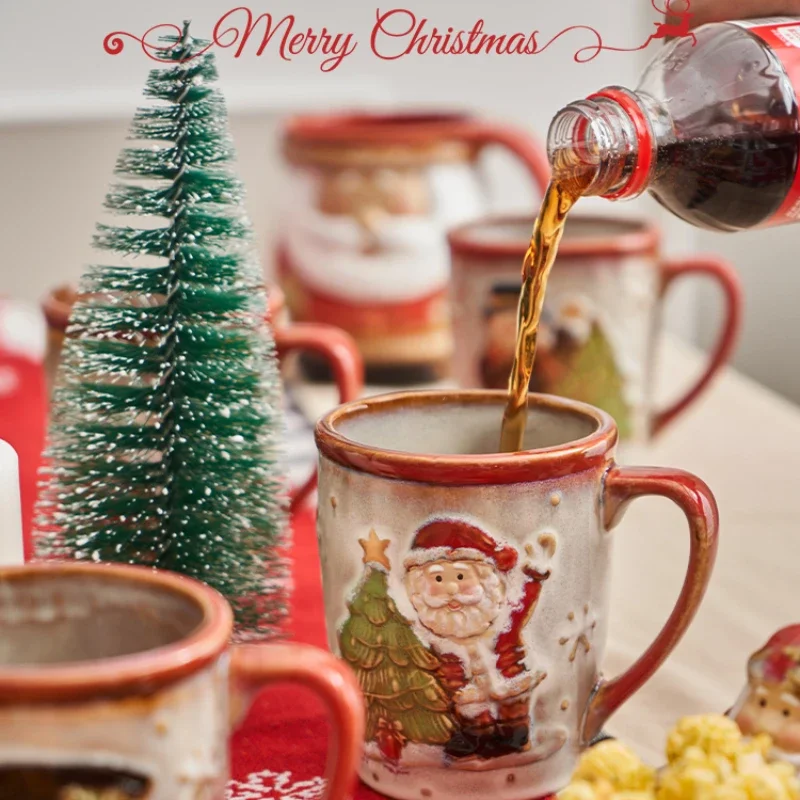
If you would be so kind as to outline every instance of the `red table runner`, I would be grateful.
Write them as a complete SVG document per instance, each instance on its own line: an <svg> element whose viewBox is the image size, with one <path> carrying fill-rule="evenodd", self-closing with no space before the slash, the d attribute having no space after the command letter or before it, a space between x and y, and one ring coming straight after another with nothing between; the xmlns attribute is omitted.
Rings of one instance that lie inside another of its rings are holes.
<svg viewBox="0 0 800 800"><path fill-rule="evenodd" d="M228 800L265 800L275 798L286 800L312 800L322 796L329 728L323 704L308 690L287 685L263 691L232 743L232 779L228 791ZM293 543L291 552L293 579L289 632L292 639L327 649L322 592L315 527L314 509L301 512L293 520ZM382 797L360 783L355 792L355 800L371 800Z"/></svg>

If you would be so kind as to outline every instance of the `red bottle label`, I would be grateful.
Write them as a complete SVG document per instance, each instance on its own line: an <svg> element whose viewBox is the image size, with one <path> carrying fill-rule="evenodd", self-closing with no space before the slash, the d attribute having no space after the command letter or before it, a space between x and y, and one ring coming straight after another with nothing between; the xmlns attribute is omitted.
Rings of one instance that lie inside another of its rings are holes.
<svg viewBox="0 0 800 800"><path fill-rule="evenodd" d="M792 85L795 89L796 101L800 106L800 19L783 17L776 17L746 21L738 21L733 23L748 30L768 45L782 65ZM800 164L798 164L793 183L781 207L761 227L773 226L800 221Z"/></svg>

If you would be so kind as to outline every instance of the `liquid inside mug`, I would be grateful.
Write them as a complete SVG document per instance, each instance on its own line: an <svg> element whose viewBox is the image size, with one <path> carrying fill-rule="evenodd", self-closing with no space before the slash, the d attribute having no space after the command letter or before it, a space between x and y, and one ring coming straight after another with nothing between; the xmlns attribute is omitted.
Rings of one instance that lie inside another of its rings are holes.
<svg viewBox="0 0 800 800"><path fill-rule="evenodd" d="M228 776L228 739L231 728L242 718L257 690L268 684L290 681L307 685L327 703L332 723L326 799L341 800L350 796L360 755L363 726L363 700L351 671L331 654L310 646L291 644L229 646L233 617L225 600L210 588L186 578L145 568L114 565L57 564L0 569L0 797L17 800L82 800L86 797L112 797L116 800L223 800Z"/></svg>
<svg viewBox="0 0 800 800"><path fill-rule="evenodd" d="M399 800L486 798L525 800L558 791L568 783L581 749L597 735L610 715L652 676L688 628L707 586L716 552L718 517L714 499L703 481L681 470L618 466L613 460L618 430L609 415L590 406L552 396L530 395L525 451L498 455L496 451L506 392L480 391L421 391L378 396L340 407L319 421L316 434L320 457L318 528L329 644L354 670L366 700L365 757L359 774L370 787ZM609 680L599 673L608 625L612 530L633 498L659 494L675 502L687 517L691 553L684 585L666 624L650 647L624 674Z"/></svg>
<svg viewBox="0 0 800 800"><path fill-rule="evenodd" d="M548 285L530 390L569 397L600 407L615 417L622 440L644 441L659 432L701 395L733 352L741 317L741 288L734 268L717 258L704 256L667 260L659 257L660 237L657 227L643 220L574 215L569 218ZM507 388L514 352L521 265L529 243L532 223L527 217L497 217L466 224L448 234L452 253L455 348L453 372L460 387ZM717 341L704 368L691 387L666 408L657 408L653 398L656 375L656 353L661 331L661 307L666 294L676 281L691 277L709 277L721 288L725 303L725 311Z"/></svg>
<svg viewBox="0 0 800 800"><path fill-rule="evenodd" d="M267 291L268 301L267 318L272 328L277 354L282 363L287 355L300 352L311 353L329 363L329 368L338 389L338 402L342 403L357 399L363 390L363 361L353 339L343 330L320 323L292 323L288 317L284 294L278 286L270 286ZM72 309L78 297L77 288L64 284L51 291L42 302L42 311L46 319L48 333L45 369L48 382L52 389L66 335ZM316 487L317 474L315 469L300 485L293 488L290 497L291 510L299 508Z"/></svg>
<svg viewBox="0 0 800 800"><path fill-rule="evenodd" d="M327 323L348 331L358 343L371 382L412 383L444 377L449 367L453 347L447 293L450 269L446 230L486 213L488 200L478 172L480 156L488 147L500 147L513 154L534 182L536 196L542 195L551 174L544 150L530 134L506 125L456 113L420 114L363 114L304 115L289 121L284 133L284 154L287 170L277 268L294 320ZM318 360L303 358L311 375L324 374Z"/></svg>

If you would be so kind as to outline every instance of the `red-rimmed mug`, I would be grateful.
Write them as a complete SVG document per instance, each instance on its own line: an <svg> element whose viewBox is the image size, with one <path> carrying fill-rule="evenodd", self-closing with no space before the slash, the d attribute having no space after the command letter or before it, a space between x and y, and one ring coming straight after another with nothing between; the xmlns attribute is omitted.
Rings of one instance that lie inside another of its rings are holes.
<svg viewBox="0 0 800 800"><path fill-rule="evenodd" d="M481 152L496 145L515 154L541 194L551 175L545 151L531 135L517 129L464 114L363 114L306 115L289 121L284 132L284 153L288 171L277 260L278 273L294 320L329 323L348 331L357 341L371 381L391 383L432 379L445 375L453 351L447 291L450 269L445 235L448 228L487 213L487 200L476 168Z"/></svg>
<svg viewBox="0 0 800 800"><path fill-rule="evenodd" d="M262 686L290 681L303 684L322 697L331 714L332 728L326 798L340 800L350 796L360 755L364 720L362 695L349 668L326 651L299 644L231 646L232 614L226 600L205 585L170 573L130 566L82 564L42 564L0 569L0 796L7 798L43 798L124 797L132 800L223 799L228 775L228 737Z"/></svg>
<svg viewBox="0 0 800 800"><path fill-rule="evenodd" d="M742 294L735 269L717 257L699 256L667 261L660 257L660 235L656 226L644 220L579 215L569 218L548 285L530 390L572 397L609 411L617 422L622 439L644 440L658 433L701 395L733 352L741 321ZM527 217L496 217L470 223L449 232L453 266L453 292L455 343L454 374L462 387L506 388L513 358L521 266L530 240L531 222ZM666 408L656 408L653 398L656 350L660 332L662 303L669 288L679 279L703 276L713 279L721 290L726 304L720 333L702 373L682 397Z"/></svg>
<svg viewBox="0 0 800 800"><path fill-rule="evenodd" d="M486 797L524 800L558 791L568 783L581 749L597 735L610 715L650 678L677 644L695 615L709 581L717 547L718 513L712 493L700 479L681 470L620 466L614 462L617 428L607 413L570 399L530 394L524 452L497 454L499 427L507 397L505 391L412 391L374 397L340 407L318 422L316 435L320 458L318 529L329 643L353 669L365 694L367 721L361 778L376 790L398 799ZM608 681L599 673L608 628L612 530L630 501L646 494L670 498L687 516L690 552L684 585L663 629L639 659L623 674Z"/></svg>
<svg viewBox="0 0 800 800"><path fill-rule="evenodd" d="M312 353L325 360L336 384L340 403L348 402L359 398L363 388L363 362L354 341L345 331L328 325L316 323L292 323L288 318L284 294L278 286L271 286L268 290L268 307L267 318L271 325L278 355L280 359L294 352ZM45 366L48 384L52 387L68 325L71 312L78 295L77 288L64 284L51 291L42 302L42 310L47 323L48 339ZM298 508L305 501L316 486L317 475L314 469L311 474L302 485L293 488L290 497L291 510Z"/></svg>

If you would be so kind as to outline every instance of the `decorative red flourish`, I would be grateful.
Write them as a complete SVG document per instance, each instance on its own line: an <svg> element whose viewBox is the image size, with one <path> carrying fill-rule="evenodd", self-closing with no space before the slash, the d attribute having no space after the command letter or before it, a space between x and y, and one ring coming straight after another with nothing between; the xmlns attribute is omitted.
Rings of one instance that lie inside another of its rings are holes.
<svg viewBox="0 0 800 800"><path fill-rule="evenodd" d="M175 24L166 23L153 26L146 31L141 38L131 33L123 31L115 31L107 34L103 41L103 48L109 55L118 55L123 51L125 44L122 37L127 37L139 43L142 50L148 58L158 61L162 60L159 54L171 50L176 45L172 44L158 44L147 40L152 37L156 42L161 41L163 36L168 35L173 36L179 41L183 33L183 28ZM178 64L189 61L204 53L213 46L213 42L202 49L190 55L183 59L172 62Z"/></svg>
<svg viewBox="0 0 800 800"><path fill-rule="evenodd" d="M595 29L588 26L572 26L558 33L542 46L536 48L536 54L542 52L553 43L566 33L576 30L585 30L591 32L596 39L596 43L581 48L574 53L573 60L579 63L586 63L593 60L603 51L622 52L636 52L647 48L652 41L669 37L690 37L695 47L697 43L696 34L690 30L690 21L693 15L689 11L691 0L684 0L685 10L681 12L674 12L671 7L671 0L665 0L667 8L661 9L656 4L656 0L651 0L652 7L659 13L666 17L671 16L677 17L677 21L673 23L667 22L655 22L656 32L650 35L641 46L630 48L618 48L604 44L601 34Z"/></svg>

